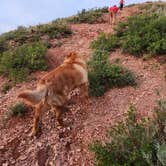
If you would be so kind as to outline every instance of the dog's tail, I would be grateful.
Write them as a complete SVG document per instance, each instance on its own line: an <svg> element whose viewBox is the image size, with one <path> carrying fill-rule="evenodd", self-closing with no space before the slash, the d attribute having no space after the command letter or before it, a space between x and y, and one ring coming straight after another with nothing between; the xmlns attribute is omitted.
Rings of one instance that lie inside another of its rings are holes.
<svg viewBox="0 0 166 166"><path fill-rule="evenodd" d="M26 90L22 92L18 95L18 97L23 98L25 102L27 102L33 105L38 104L43 98L44 100L47 93L47 87L45 86L41 86L43 87L40 87L35 90Z"/></svg>

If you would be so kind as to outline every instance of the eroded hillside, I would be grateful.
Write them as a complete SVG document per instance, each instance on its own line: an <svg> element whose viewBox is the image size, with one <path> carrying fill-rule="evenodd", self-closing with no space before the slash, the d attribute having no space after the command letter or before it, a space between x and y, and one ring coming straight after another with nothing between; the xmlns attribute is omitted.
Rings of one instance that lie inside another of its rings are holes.
<svg viewBox="0 0 166 166"><path fill-rule="evenodd" d="M136 106L138 117L151 117L153 113L153 110L156 105L156 100L166 97L166 81L164 76L166 73L166 65L165 60L161 62L160 58L151 58L145 61L141 58L137 58L127 53L124 54L119 48L109 53L109 61L113 63L117 63L125 67L130 70L135 74L137 82L137 86L129 86L121 88L116 88L110 89L100 97L90 97L88 100L80 101L77 91L73 92L73 98L76 102L69 106L70 111L66 112L63 118L66 127L62 128L57 127L57 123L53 113L49 111L43 112L41 120L41 127L42 129L38 137L30 137L28 136L31 129L34 112L30 108L24 116L8 118L9 106L18 101L17 94L24 89L29 88L35 88L38 79L42 77L48 71L38 71L31 73L28 77L28 81L22 83L18 83L14 86L5 94L0 91L0 134L1 138L0 143L0 165L32 166L33 165L55 165L60 166L77 165L89 165L87 166L93 165L94 154L89 150L89 146L94 140L98 139L103 141L106 140L106 132L110 126L116 123L119 119L123 119L124 115L132 102ZM104 13L100 22L89 24L87 23L69 24L72 32L67 38L49 39L49 43L51 44L51 48L48 49L46 57L49 71L62 63L65 55L72 51L75 51L83 56L88 61L92 54L92 49L90 48L90 44L101 32L105 32L106 34L115 32L112 26L108 24L108 14ZM124 10L119 12L117 18L118 22L124 22L128 17L141 12L147 12L146 4L143 5L136 5L124 8ZM1 87L8 80L6 77L0 76L0 83Z"/></svg>

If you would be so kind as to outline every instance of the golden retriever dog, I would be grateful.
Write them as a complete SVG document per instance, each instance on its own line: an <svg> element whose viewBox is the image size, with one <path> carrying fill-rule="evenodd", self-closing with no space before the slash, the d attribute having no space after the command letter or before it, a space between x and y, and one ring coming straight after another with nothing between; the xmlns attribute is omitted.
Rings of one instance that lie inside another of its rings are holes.
<svg viewBox="0 0 166 166"><path fill-rule="evenodd" d="M83 58L74 52L73 52L68 55L67 56L64 61L60 66L48 73L44 76L38 81L37 88L34 90L26 90L22 92L17 96L24 99L23 100L24 102L31 105L35 110L34 120L31 135L36 135L38 126L39 118L42 109L50 109L54 111L59 125L63 125L62 119L61 116L63 112L63 108L65 104L67 101L67 97L70 92L76 88L80 88L80 91L82 95L82 97L88 97L88 78L87 67L85 61L82 59Z"/></svg>

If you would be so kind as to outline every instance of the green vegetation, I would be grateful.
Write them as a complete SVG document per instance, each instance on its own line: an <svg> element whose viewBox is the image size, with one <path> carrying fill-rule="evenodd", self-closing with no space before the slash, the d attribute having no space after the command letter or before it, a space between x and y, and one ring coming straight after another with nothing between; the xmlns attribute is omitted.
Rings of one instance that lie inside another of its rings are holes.
<svg viewBox="0 0 166 166"><path fill-rule="evenodd" d="M155 14L164 15L166 10L166 3L161 1L159 2L150 2L144 3L139 5L139 9L140 9L138 14L142 13L151 14Z"/></svg>
<svg viewBox="0 0 166 166"><path fill-rule="evenodd" d="M37 34L40 36L44 35L48 35L50 39L57 38L67 37L67 36L71 35L72 32L68 25L63 21L62 20L58 20L56 21L51 22L53 23L48 24L38 25L36 29Z"/></svg>
<svg viewBox="0 0 166 166"><path fill-rule="evenodd" d="M106 35L105 33L101 33L96 40L92 41L91 46L91 48L95 49L108 51L112 51L116 48L118 47L118 37L116 35L112 35L110 34Z"/></svg>
<svg viewBox="0 0 166 166"><path fill-rule="evenodd" d="M110 34L106 35L105 33L101 33L96 40L92 41L91 46L91 47L94 51L92 56L89 62L88 63L88 68L89 72L88 73L90 85L89 86L89 92L91 96L100 96L104 94L109 88L118 87L123 87L129 85L134 86L132 85L136 85L135 78L134 74L117 64L111 64L108 60L109 53L110 51L114 51L114 49L118 47L119 43L118 42L118 38L116 35L112 35Z"/></svg>
<svg viewBox="0 0 166 166"><path fill-rule="evenodd" d="M129 53L135 56L150 55L147 57L158 55L165 55L166 53L166 18L165 14L166 10L166 3L162 2L154 2L156 3L148 2L150 3L141 4L139 7L140 10L136 14L135 16L129 17L127 21L119 23L118 25L115 29L115 34L118 38L118 42L120 47L122 48L123 52Z"/></svg>
<svg viewBox="0 0 166 166"><path fill-rule="evenodd" d="M12 84L7 82L8 83L4 83L1 88L1 92L6 94L12 87Z"/></svg>
<svg viewBox="0 0 166 166"><path fill-rule="evenodd" d="M13 116L23 116L27 111L27 110L26 106L22 103L15 103L17 104L13 105L9 108L10 110L10 115Z"/></svg>
<svg viewBox="0 0 166 166"><path fill-rule="evenodd" d="M40 25L32 27L26 28L21 26L19 27L15 30L0 35L0 53L2 53L12 48L14 48L22 45L26 43L38 42L42 40L42 36L47 36L52 39L53 38L58 38L65 37L69 36L72 32L70 28L65 22L60 20L57 20L53 22L52 23Z"/></svg>
<svg viewBox="0 0 166 166"><path fill-rule="evenodd" d="M87 23L91 24L103 21L101 17L103 14L104 13L108 12L107 9L107 7L99 9L94 9L86 10L84 9L76 15L68 18L67 21L73 23Z"/></svg>
<svg viewBox="0 0 166 166"><path fill-rule="evenodd" d="M127 22L119 24L116 30L116 34L118 37L120 41L119 41L124 52L126 52L134 55L137 56L143 55L144 53L154 55L161 55L166 53L166 27L165 25L166 21L166 17L164 16L160 16L160 17L156 15L149 16L145 15L140 15L138 16L130 17Z"/></svg>
<svg viewBox="0 0 166 166"><path fill-rule="evenodd" d="M19 27L15 30L0 35L0 74L2 74L8 77L13 83L17 83L22 81L25 80L29 73L36 70L46 70L47 66L45 60L45 54L50 45L48 42L48 39L59 38L66 37L72 33L71 29L70 28L64 21L60 20L57 20L51 23L50 23L27 28L21 26ZM6 86L2 89L5 91L9 88ZM44 40L43 36L47 36Z"/></svg>
<svg viewBox="0 0 166 166"><path fill-rule="evenodd" d="M166 123L166 101L160 100L158 103L158 107L155 109L156 115L155 119L152 121L143 118L138 120L134 106L130 106L130 108L126 116L126 121L120 121L113 127L111 129L108 133L108 138L110 140L102 144L99 140L90 145L90 149L95 153L95 165L100 166L108 166L112 165L117 166L164 166L166 163L166 137L165 133Z"/></svg>
<svg viewBox="0 0 166 166"><path fill-rule="evenodd" d="M0 74L3 74L13 81L15 83L25 80L28 74L33 71L38 70L46 70L47 68L47 66L44 58L47 48L44 43L38 42L34 42L36 43L26 44L25 44L15 49L6 51L1 54L0 57Z"/></svg>

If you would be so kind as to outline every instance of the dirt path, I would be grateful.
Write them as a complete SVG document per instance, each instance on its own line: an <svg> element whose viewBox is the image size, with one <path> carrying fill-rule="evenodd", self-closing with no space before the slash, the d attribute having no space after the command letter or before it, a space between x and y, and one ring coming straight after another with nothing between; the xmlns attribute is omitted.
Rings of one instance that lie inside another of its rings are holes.
<svg viewBox="0 0 166 166"><path fill-rule="evenodd" d="M78 102L70 106L70 111L65 114L63 118L66 128L58 128L54 115L50 112L44 112L42 118L42 130L41 135L37 138L32 138L28 137L31 127L33 113L31 110L22 118L13 118L7 121L3 116L7 110L7 106L16 101L17 101L16 94L27 87L32 88L36 86L36 81L31 81L18 85L10 90L6 95L0 93L0 129L1 127L0 134L1 139L0 144L0 165L33 166L39 165L42 166L46 165L67 166L89 166L93 165L93 154L88 149L89 144L96 139L104 140L105 139L106 130L119 119L123 118L123 114L128 110L130 104L134 103L140 116L150 116L155 105L155 101L160 98L166 96L166 83L164 79L164 66L159 64L156 60L143 61L128 55L123 55L119 49L110 54L110 61L115 62L118 58L119 63L126 67L135 73L138 81L138 85L136 88L132 87L127 87L119 89L117 88L109 90L102 97L96 98L91 98L87 101L81 103L78 96L73 97ZM90 43L99 33L103 31L107 33L112 32L112 28L107 24L81 24L72 26L74 33L70 38L64 39L60 42L64 43L59 47L53 48L48 51L48 60L51 68L58 66L63 60L64 56L70 51L76 51L83 55L84 55L87 60L91 54ZM127 8L118 16L122 20L133 12ZM36 73L37 79L41 77L44 73ZM4 79L1 78L1 85Z"/></svg>

